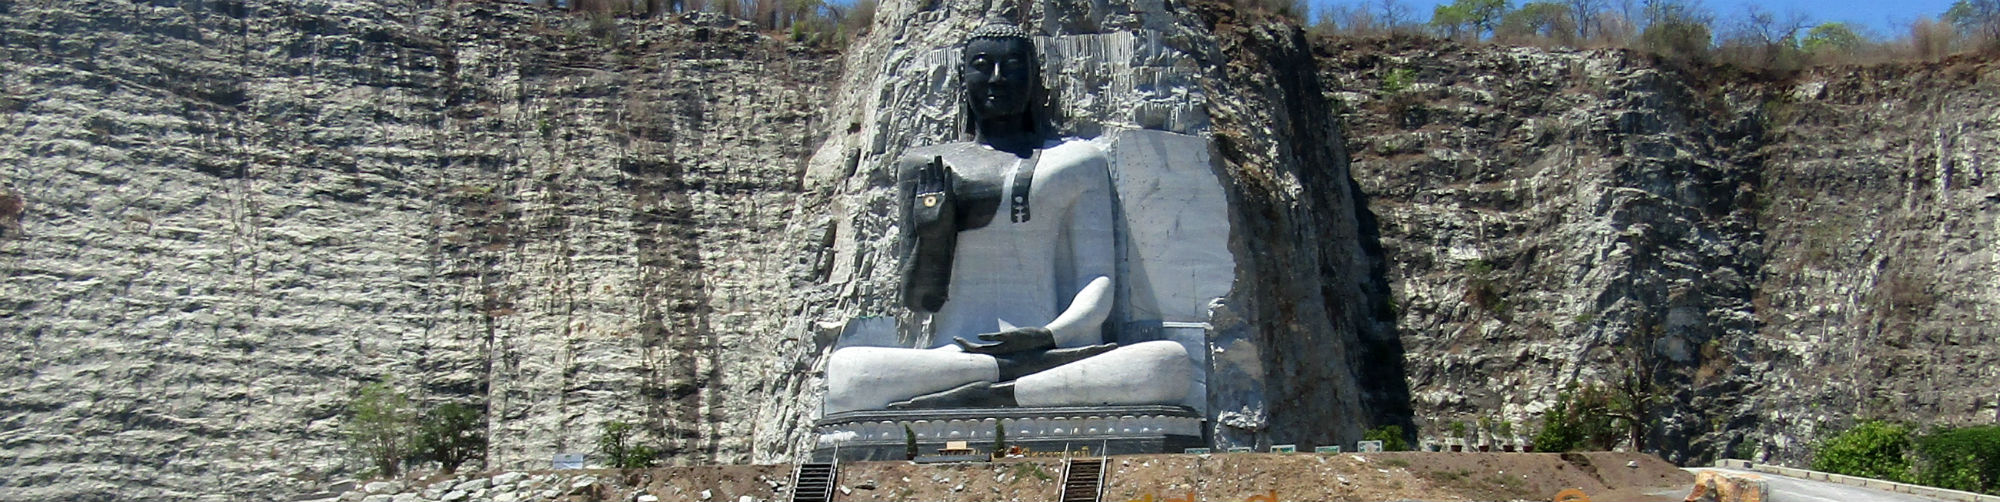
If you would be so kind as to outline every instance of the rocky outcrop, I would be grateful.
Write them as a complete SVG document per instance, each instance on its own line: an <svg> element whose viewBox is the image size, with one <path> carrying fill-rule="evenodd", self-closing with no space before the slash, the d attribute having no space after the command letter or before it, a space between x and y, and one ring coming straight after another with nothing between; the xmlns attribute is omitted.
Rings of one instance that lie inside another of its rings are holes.
<svg viewBox="0 0 2000 502"><path fill-rule="evenodd" d="M1634 369L1657 386L1647 446L1680 463L1730 456L1802 463L1811 441L1857 417L1883 417L1931 423L1982 423L1994 419L1992 303L1994 258L1989 156L1991 63L1965 59L1943 64L1824 69L1788 81L1659 61L1632 52L1469 47L1429 40L1340 40L1319 46L1330 97L1344 106L1356 181L1367 195L1385 249L1418 422L1428 437L1448 436L1451 423L1512 423L1514 435L1529 435L1539 415L1571 381L1608 381Z"/></svg>
<svg viewBox="0 0 2000 502"><path fill-rule="evenodd" d="M1758 324L1757 336L1733 362L1753 375L1739 411L1753 419L1729 422L1722 433L1752 444L1761 458L1799 465L1809 441L1845 425L1847 418L1878 417L1929 424L1992 424L2000 417L2000 322L2000 265L2000 184L1991 179L2000 168L2000 65L1987 58L1961 57L1940 62L1822 69L1765 87L1764 114L1772 139L1759 153L1763 170L1756 194L1766 262L1751 299Z"/></svg>
<svg viewBox="0 0 2000 502"><path fill-rule="evenodd" d="M1450 422L1476 423L1486 416L1528 425L1572 379L1601 380L1619 377L1636 356L1642 371L1669 390L1691 386L1694 369L1741 347L1726 341L1754 339L1756 324L1748 301L1763 258L1751 199L1759 170L1749 163L1761 122L1736 114L1755 100L1713 91L1627 51L1557 52L1530 49L1474 50L1452 44L1401 40L1345 41L1323 47L1330 94L1348 110L1356 181L1368 195L1386 254L1408 361L1413 406L1427 435L1444 436ZM1666 418L1673 433L1706 434L1705 421L1676 413ZM1725 372L1703 376L1703 386L1729 379ZM1675 392L1685 407L1694 393Z"/></svg>

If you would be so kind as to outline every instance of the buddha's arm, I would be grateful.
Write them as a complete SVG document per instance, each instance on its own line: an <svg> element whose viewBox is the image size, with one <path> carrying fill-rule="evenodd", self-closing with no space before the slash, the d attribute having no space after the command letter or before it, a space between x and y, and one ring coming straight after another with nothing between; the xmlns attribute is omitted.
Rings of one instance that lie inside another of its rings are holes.
<svg viewBox="0 0 2000 502"><path fill-rule="evenodd" d="M1101 326L1109 316L1112 308L1115 282L1115 253L1112 194L1107 162L1102 154L1086 155L1073 164L1065 166L1059 182L1070 184L1072 197L1064 223L1069 241L1066 251L1069 267L1058 267L1059 272L1071 275L1060 282L1079 285L1067 308L1045 327L1053 332L1057 347L1076 347L1103 343Z"/></svg>
<svg viewBox="0 0 2000 502"><path fill-rule="evenodd" d="M1102 343L1101 325L1109 316L1113 304L1112 277L1100 276L1091 281L1078 292L1067 309L1045 327L1053 333L1057 347L1078 347Z"/></svg>

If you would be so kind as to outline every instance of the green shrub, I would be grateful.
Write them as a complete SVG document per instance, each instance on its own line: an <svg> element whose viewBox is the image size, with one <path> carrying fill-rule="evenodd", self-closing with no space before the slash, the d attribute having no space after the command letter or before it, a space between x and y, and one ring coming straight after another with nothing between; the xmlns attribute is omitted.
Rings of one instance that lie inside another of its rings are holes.
<svg viewBox="0 0 2000 502"><path fill-rule="evenodd" d="M452 474L460 466L470 460L484 458L487 444L483 413L478 409L457 403L447 403L425 412L416 429L414 447L418 460L438 462L443 472Z"/></svg>
<svg viewBox="0 0 2000 502"><path fill-rule="evenodd" d="M1007 448L1005 428L1005 420L997 420L994 433L995 437L995 444L993 452L995 456L1005 455Z"/></svg>
<svg viewBox="0 0 2000 502"><path fill-rule="evenodd" d="M622 469L637 469L651 467L657 462L659 451L649 446L633 444L632 436L636 429L633 425L619 421L610 421L602 424L602 432L598 440L598 452L602 455L608 467Z"/></svg>
<svg viewBox="0 0 2000 502"><path fill-rule="evenodd" d="M1952 429L1948 428L1919 437L1915 442L1918 459L1916 467L1916 482L1923 484L1943 488L2000 495L2000 426L1982 426Z"/></svg>
<svg viewBox="0 0 2000 502"><path fill-rule="evenodd" d="M1620 437L1619 419L1614 414L1611 393L1601 386L1593 384L1581 385L1572 383L1568 389L1558 394L1557 400L1542 416L1542 428L1533 436L1533 444L1537 451L1556 452L1583 450L1606 450L1617 443Z"/></svg>
<svg viewBox="0 0 2000 502"><path fill-rule="evenodd" d="M374 476L394 477L400 474L400 467L411 453L411 439L417 418L407 396L395 390L387 380L363 386L349 403L348 416L343 432L351 446L372 463Z"/></svg>
<svg viewBox="0 0 2000 502"><path fill-rule="evenodd" d="M1414 70L1407 68L1396 68L1388 71L1383 75L1380 85L1381 90L1387 93L1394 94L1408 90L1415 81L1416 75Z"/></svg>
<svg viewBox="0 0 2000 502"><path fill-rule="evenodd" d="M1904 425L1878 421L1866 421L1817 445L1810 466L1813 470L1894 481L1910 481L1911 464L1908 455L1912 445L1909 429Z"/></svg>
<svg viewBox="0 0 2000 502"><path fill-rule="evenodd" d="M1364 440L1375 441L1382 441L1383 451L1406 451L1410 449L1404 437L1404 430L1398 425L1384 425L1364 432Z"/></svg>

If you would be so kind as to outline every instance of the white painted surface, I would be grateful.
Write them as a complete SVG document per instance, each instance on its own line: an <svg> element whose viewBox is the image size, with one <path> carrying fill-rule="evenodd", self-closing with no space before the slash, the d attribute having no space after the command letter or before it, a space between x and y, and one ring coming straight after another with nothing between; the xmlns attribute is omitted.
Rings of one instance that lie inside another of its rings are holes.
<svg viewBox="0 0 2000 502"><path fill-rule="evenodd" d="M1016 387L1016 396L1020 405L1033 407L1048 406L1168 404L1183 401L1193 376L1193 368L1184 348L1176 342L1155 341L1124 346L1105 354L1020 378Z"/></svg>
<svg viewBox="0 0 2000 502"><path fill-rule="evenodd" d="M880 321L850 324L828 366L828 391L824 413L882 408L891 403L977 381L997 381L997 367L989 357L955 351L949 345L953 337L969 338L1014 327L1046 326L1056 332L1059 347L1075 347L1103 343L1102 326L1112 307L1112 291L1124 297L1122 320L1158 323L1157 340L1130 344L1108 353L1021 378L1014 391L1021 406L1068 406L1110 404L1180 404L1200 410L1207 409L1208 308L1233 287L1235 261L1227 247L1229 230L1226 194L1211 169L1207 138L1156 131L1120 130L1099 141L1067 141L1043 151L1030 194L1033 217L1020 223L998 215L988 226L959 233L948 302L932 318L934 350L859 347L882 344L890 335Z"/></svg>
<svg viewBox="0 0 2000 502"><path fill-rule="evenodd" d="M884 409L887 404L980 381L994 382L998 380L998 366L992 357L949 349L926 350L876 347L851 347L837 350L830 359L828 367L828 391L823 412L828 414L858 410Z"/></svg>
<svg viewBox="0 0 2000 502"><path fill-rule="evenodd" d="M985 227L959 232L948 293L949 299L933 317L935 346L949 344L954 336L969 338L1014 327L1044 327L1066 314L1095 319L1097 324L1072 323L1056 335L1059 347L1074 347L1102 343L1100 328L1106 312L1064 312L1073 306L1094 307L1090 304L1072 304L1078 293L1094 280L1115 277L1116 271L1112 196L1106 157L1098 145L1085 141L1068 141L1042 151L1029 192L1030 219L1018 223L1000 213Z"/></svg>

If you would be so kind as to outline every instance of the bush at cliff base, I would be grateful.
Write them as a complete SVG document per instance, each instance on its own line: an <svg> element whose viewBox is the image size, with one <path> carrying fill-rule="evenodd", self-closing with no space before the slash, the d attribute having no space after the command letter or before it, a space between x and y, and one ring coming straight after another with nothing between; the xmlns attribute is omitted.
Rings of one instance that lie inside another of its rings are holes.
<svg viewBox="0 0 2000 502"><path fill-rule="evenodd" d="M416 413L407 396L395 390L389 381L368 384L359 389L349 404L348 416L342 429L350 445L373 465L373 470L363 477L395 477L411 451L410 439L414 430Z"/></svg>
<svg viewBox="0 0 2000 502"><path fill-rule="evenodd" d="M1363 439L1371 441L1382 441L1382 451L1405 451L1409 449L1401 427L1396 425L1385 425L1365 432Z"/></svg>
<svg viewBox="0 0 2000 502"><path fill-rule="evenodd" d="M1813 470L1901 482L1909 481L1910 463L1908 458L1911 442L1908 428L1900 424L1876 421L1866 421L1817 445L1811 465Z"/></svg>
<svg viewBox="0 0 2000 502"><path fill-rule="evenodd" d="M1983 426L1941 430L1922 436L1915 441L1918 456L1916 480L1920 483L1943 488L2000 495L2000 426Z"/></svg>
<svg viewBox="0 0 2000 502"><path fill-rule="evenodd" d="M1915 483L1942 488L2000 495L2000 426L1941 428L1918 436L1906 425L1877 421L1866 421L1816 445L1811 468L1820 471L1894 481Z"/></svg>

